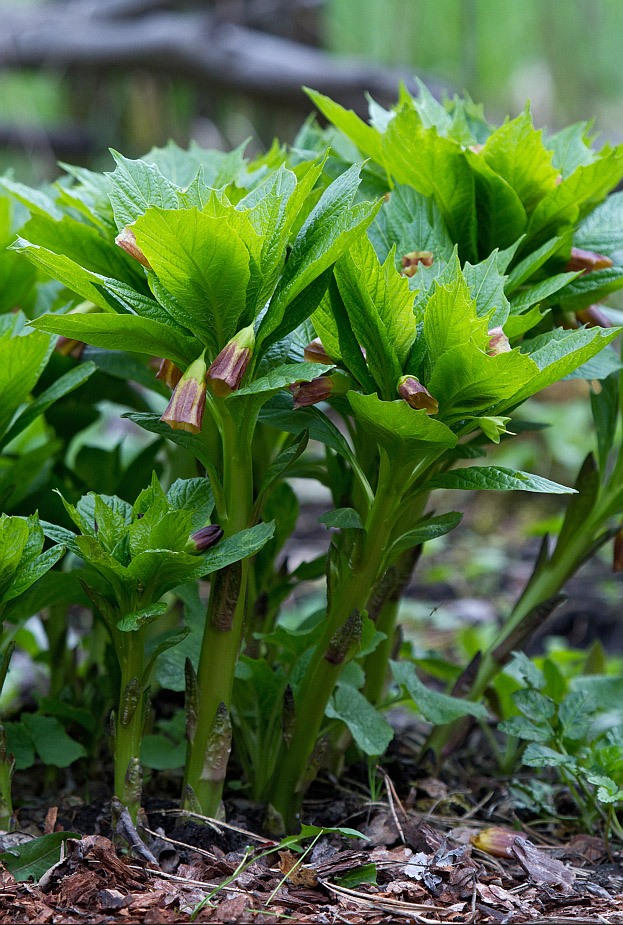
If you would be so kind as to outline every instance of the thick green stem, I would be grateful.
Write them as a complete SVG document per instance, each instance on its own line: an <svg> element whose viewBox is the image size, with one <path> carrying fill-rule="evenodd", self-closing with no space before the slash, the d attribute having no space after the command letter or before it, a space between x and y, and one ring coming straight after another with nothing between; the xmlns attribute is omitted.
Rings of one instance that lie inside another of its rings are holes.
<svg viewBox="0 0 623 925"><path fill-rule="evenodd" d="M12 778L15 761L12 755L7 755L6 748L6 734L3 726L0 723L0 829L8 831L11 825L13 810L12 804L11 785Z"/></svg>
<svg viewBox="0 0 623 925"><path fill-rule="evenodd" d="M366 534L361 554L352 559L339 585L332 593L324 631L306 673L295 705L296 713L295 730L289 746L283 745L269 799L278 819L282 820L286 828L292 829L298 820L308 765L317 741L327 704L347 659L335 664L324 657L336 632L348 619L354 610L361 610L365 608L370 592L381 570L388 540L393 528L402 492L401 480L397 471L392 477L388 455L382 451L377 491L366 522Z"/></svg>
<svg viewBox="0 0 623 925"><path fill-rule="evenodd" d="M145 639L145 632L143 628L134 631L121 634L121 686L118 712L116 718L114 748L115 756L114 793L128 809L135 823L141 800L141 784L140 749L143 733L144 711L142 682Z"/></svg>
<svg viewBox="0 0 623 925"><path fill-rule="evenodd" d="M220 772L214 773L214 735L222 725L223 706L228 713L231 705L234 677L244 624L248 568L247 560L224 569L213 577L210 601L202 643L197 674L199 708L189 741L183 792L186 803L196 798L203 814L213 817L218 813L221 802L226 761L216 761ZM226 538L248 527L253 499L253 483L251 447L252 427L245 417L241 425L234 421L226 408L222 408L223 480L227 518L222 525ZM222 748L229 754L229 743L225 735Z"/></svg>

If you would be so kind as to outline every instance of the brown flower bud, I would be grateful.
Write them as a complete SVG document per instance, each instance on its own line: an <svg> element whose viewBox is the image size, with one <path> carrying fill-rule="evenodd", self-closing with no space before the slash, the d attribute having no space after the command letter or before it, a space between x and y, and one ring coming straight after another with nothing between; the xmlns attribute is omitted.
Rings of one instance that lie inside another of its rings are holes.
<svg viewBox="0 0 623 925"><path fill-rule="evenodd" d="M397 387L398 394L408 403L411 408L418 410L425 410L429 415L436 414L439 408L439 403L419 381L415 376L403 376L398 380Z"/></svg>
<svg viewBox="0 0 623 925"><path fill-rule="evenodd" d="M237 333L226 345L221 351L208 369L207 378L214 394L220 397L225 397L234 391L238 390L252 355L255 344L254 325L250 325Z"/></svg>
<svg viewBox="0 0 623 925"><path fill-rule="evenodd" d="M84 342L75 339L59 336L54 347L55 351L64 356L70 356L76 359L80 359L86 346Z"/></svg>
<svg viewBox="0 0 623 925"><path fill-rule="evenodd" d="M496 326L488 331L489 341L489 346L487 351L487 355L492 356L505 352L509 352L511 350L510 343L501 326Z"/></svg>
<svg viewBox="0 0 623 925"><path fill-rule="evenodd" d="M354 381L345 373L337 370L330 374L315 378L308 382L298 382L290 385L289 389L293 396L295 409L313 405L338 395L344 395L355 386Z"/></svg>
<svg viewBox="0 0 623 925"><path fill-rule="evenodd" d="M575 315L579 322L589 327L595 327L597 326L605 328L613 327L612 323L600 309L598 305L589 305L586 308L576 312Z"/></svg>
<svg viewBox="0 0 623 925"><path fill-rule="evenodd" d="M476 154L480 154L484 148L485 147L482 143L477 143L469 146L469 150Z"/></svg>
<svg viewBox="0 0 623 925"><path fill-rule="evenodd" d="M332 361L326 352L320 338L315 338L304 348L304 360L307 362L323 363L329 365L333 365Z"/></svg>
<svg viewBox="0 0 623 925"><path fill-rule="evenodd" d="M145 255L137 244L134 232L130 226L126 226L123 230L115 239L115 243L147 269L152 270L151 266Z"/></svg>
<svg viewBox="0 0 623 925"><path fill-rule="evenodd" d="M569 272L582 271L582 275L601 269L609 268L613 266L612 260L608 257L589 250L585 250L580 248L572 247L569 261L564 269Z"/></svg>
<svg viewBox="0 0 623 925"><path fill-rule="evenodd" d="M510 850L518 834L516 831L494 826L485 829L479 832L472 840L473 845L480 850L497 857L511 857Z"/></svg>
<svg viewBox="0 0 623 925"><path fill-rule="evenodd" d="M175 388L168 405L160 420L165 421L174 429L179 429L195 434L200 433L206 398L206 385L205 381L206 365L203 352L202 355L189 366Z"/></svg>
<svg viewBox="0 0 623 925"><path fill-rule="evenodd" d="M426 267L432 266L434 259L433 253L429 251L413 251L402 256L402 270L401 275L411 278L416 274L419 263Z"/></svg>
<svg viewBox="0 0 623 925"><path fill-rule="evenodd" d="M213 546L220 540L223 535L223 530L219 525L213 524L204 527L192 534L186 544L186 551L192 554L197 553L202 553Z"/></svg>
<svg viewBox="0 0 623 925"><path fill-rule="evenodd" d="M164 382L167 386L173 390L176 387L182 376L182 371L170 360L165 358L162 359L158 370L156 373L155 378Z"/></svg>

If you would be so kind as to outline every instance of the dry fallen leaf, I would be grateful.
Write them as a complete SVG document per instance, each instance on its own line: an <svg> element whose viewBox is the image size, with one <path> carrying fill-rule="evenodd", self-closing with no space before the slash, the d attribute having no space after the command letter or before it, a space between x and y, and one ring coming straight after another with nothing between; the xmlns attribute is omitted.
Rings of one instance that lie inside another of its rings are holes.
<svg viewBox="0 0 623 925"><path fill-rule="evenodd" d="M313 888L318 885L318 879L314 871L301 865L297 866L299 859L294 853L289 850L279 852L280 861L278 866L281 871L293 885L308 888Z"/></svg>

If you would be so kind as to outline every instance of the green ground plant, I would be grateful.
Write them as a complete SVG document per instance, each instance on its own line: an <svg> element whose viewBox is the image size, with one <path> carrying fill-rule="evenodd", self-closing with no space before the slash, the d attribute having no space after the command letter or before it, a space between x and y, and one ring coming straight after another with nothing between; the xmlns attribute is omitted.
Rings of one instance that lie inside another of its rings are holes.
<svg viewBox="0 0 623 925"><path fill-rule="evenodd" d="M213 817L220 812L231 744L252 795L267 807L267 827L276 833L297 828L306 789L322 766L340 767L350 742L368 757L383 755L394 733L382 713L389 680L432 726L427 746L439 757L455 747L473 718L487 718L483 697L507 660L552 610L565 579L610 535L621 504L619 462L613 462L618 407L618 358L611 346L621 329L603 326L593 304L623 285L623 267L617 263L619 198L604 198L623 176L623 148L593 150L584 126L574 126L547 140L533 128L529 111L496 129L469 100L438 104L423 87L417 100L403 90L395 112L371 104L370 125L318 94L311 95L338 130L305 125L292 149L278 147L249 163L240 149L228 154L170 145L132 161L113 151L116 168L106 175L69 167L64 181L42 192L4 179L3 186L30 214L10 254L56 281L54 310L30 312L35 333L14 338L14 344L51 344L89 359L88 370L70 369L67 384L93 372L118 385L116 401L148 441L130 478L113 449L63 471L59 517L44 532L73 553L63 573L99 618L84 638L83 689L108 674L105 710L114 710L115 793L135 818L140 805L141 741L151 729L147 708L150 684L185 691L186 759L181 798L185 807ZM395 657L397 608L423 544L456 528L461 512L436 512L456 490L533 491L572 496L554 554L539 561L528 589L486 652L478 654L451 688L442 692L421 682L414 659ZM516 414L525 400L562 379L576 376L594 381L599 463L572 488L485 460L487 448L531 428ZM334 507L319 519L330 530L327 554L289 570L281 552L296 524L298 503L288 478L313 478L330 488ZM288 616L281 606L304 582L326 578L317 609ZM41 397L27 401L37 379L24 379L16 414L48 410ZM156 476L137 482L166 443L166 492ZM54 689L75 707L69 682ZM64 616L62 594L55 603L57 626ZM90 471L108 484L83 485Z"/></svg>

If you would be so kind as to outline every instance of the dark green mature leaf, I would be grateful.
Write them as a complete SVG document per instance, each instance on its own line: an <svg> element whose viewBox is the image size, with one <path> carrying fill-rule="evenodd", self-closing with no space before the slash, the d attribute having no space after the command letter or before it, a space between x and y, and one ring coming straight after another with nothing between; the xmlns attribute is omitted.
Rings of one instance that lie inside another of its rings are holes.
<svg viewBox="0 0 623 925"><path fill-rule="evenodd" d="M29 540L30 533L29 526L26 520L16 517L10 517L3 513L0 517L0 601L4 600L5 595L12 581Z"/></svg>
<svg viewBox="0 0 623 925"><path fill-rule="evenodd" d="M619 406L619 373L613 373L601 382L601 387L599 391L591 389L591 410L596 431L599 468L603 478L608 457L613 445L617 425Z"/></svg>
<svg viewBox="0 0 623 925"><path fill-rule="evenodd" d="M56 863L60 860L60 849L63 842L69 838L80 840L81 836L77 833L71 832L53 832L18 845L0 854L0 861L3 865L12 875L17 882L28 881L31 877L36 882Z"/></svg>
<svg viewBox="0 0 623 925"><path fill-rule="evenodd" d="M539 725L522 716L514 716L501 722L497 728L506 735L514 736L527 741L543 743L549 741L553 736L553 732L550 724L543 724Z"/></svg>
<svg viewBox="0 0 623 925"><path fill-rule="evenodd" d="M297 363L279 366L266 375L253 381L248 385L231 393L228 397L231 401L239 396L252 395L267 393L267 397L295 382L307 382L329 371L333 367L318 363Z"/></svg>
<svg viewBox="0 0 623 925"><path fill-rule="evenodd" d="M512 397L512 404L518 404L531 395L559 380L580 367L598 353L609 343L617 337L621 329L616 328L607 329L597 327L568 331L558 328L532 339L523 342L520 349L529 355L541 371L534 377Z"/></svg>
<svg viewBox="0 0 623 925"><path fill-rule="evenodd" d="M539 476L517 470L513 470L497 466L472 466L471 468L456 470L440 474L434 477L421 486L420 490L427 491L437 488L467 490L519 490L550 493L574 493L575 489L569 488Z"/></svg>
<svg viewBox="0 0 623 925"><path fill-rule="evenodd" d="M328 527L343 529L361 529L365 528L357 511L352 508L346 507L331 511L318 517L318 521L324 524Z"/></svg>
<svg viewBox="0 0 623 925"><path fill-rule="evenodd" d="M75 367L60 377L49 387L27 406L12 423L9 429L0 440L0 447L5 446L49 408L53 403L71 392L87 381L96 368L93 363L87 362Z"/></svg>
<svg viewBox="0 0 623 925"><path fill-rule="evenodd" d="M623 250L623 190L610 195L581 221L574 235L573 241L576 246L609 256Z"/></svg>
<svg viewBox="0 0 623 925"><path fill-rule="evenodd" d="M563 236L554 236L538 248L532 251L524 258L519 262L515 266L509 274L505 284L505 289L506 293L511 294L523 283L539 269L546 261L558 251L565 240Z"/></svg>
<svg viewBox="0 0 623 925"><path fill-rule="evenodd" d="M309 440L309 432L304 429L294 442L290 441L288 446L278 455L265 474L263 481L258 494L259 497L268 489L273 482L282 477L286 470L300 457L307 447Z"/></svg>
<svg viewBox="0 0 623 925"><path fill-rule="evenodd" d="M609 294L618 290L623 286L623 267L612 267L584 274L578 277L563 289L560 296L564 311L577 311L604 300Z"/></svg>
<svg viewBox="0 0 623 925"><path fill-rule="evenodd" d="M455 528L462 521L463 514L458 512L452 512L427 519L411 530L407 531L392 544L388 556L388 561L396 558L403 552L413 547L446 534Z"/></svg>
<svg viewBox="0 0 623 925"><path fill-rule="evenodd" d="M327 445L349 461L354 459L353 452L345 438L333 423L315 407L307 407L294 410L291 396L284 393L274 396L262 409L259 416L260 421L288 433L299 434L307 429L311 438Z"/></svg>
<svg viewBox="0 0 623 925"><path fill-rule="evenodd" d="M145 735L141 743L141 763L146 767L158 770L171 770L184 766L186 755L186 743L176 743L162 735Z"/></svg>
<svg viewBox="0 0 623 925"><path fill-rule="evenodd" d="M436 725L442 725L468 715L485 719L488 715L485 707L481 704L459 699L431 689L424 685L417 675L415 667L411 662L390 661L390 666L394 679L398 685L405 686L419 711L428 721Z"/></svg>
<svg viewBox="0 0 623 925"><path fill-rule="evenodd" d="M163 602L155 603L131 613L125 614L117 623L117 628L123 632L129 632L137 630L142 626L147 625L166 613L168 605Z"/></svg>
<svg viewBox="0 0 623 925"><path fill-rule="evenodd" d="M531 216L528 231L530 238L550 236L563 224L573 224L589 206L597 205L618 182L623 174L623 146L608 151L589 164L580 166L542 199Z"/></svg>
<svg viewBox="0 0 623 925"><path fill-rule="evenodd" d="M238 561L253 555L257 552L272 538L276 526L272 521L268 523L261 523L241 531L223 540L201 557L205 568L203 574L221 569Z"/></svg>
<svg viewBox="0 0 623 925"><path fill-rule="evenodd" d="M122 415L150 432L166 438L190 451L207 471L216 476L216 470L212 459L205 444L199 436L180 430L174 430L156 414L128 412Z"/></svg>
<svg viewBox="0 0 623 925"><path fill-rule="evenodd" d="M37 714L23 714L21 720L33 739L37 753L46 765L54 765L62 768L67 767L79 758L85 757L87 753L83 746L76 742L68 736L58 719Z"/></svg>
<svg viewBox="0 0 623 925"><path fill-rule="evenodd" d="M489 254L497 247L505 248L512 244L524 232L527 222L527 214L519 196L508 181L493 169L481 155L468 148L464 152L467 162L473 171L475 186L476 207L478 220L478 242L479 252L483 255Z"/></svg>
<svg viewBox="0 0 623 925"><path fill-rule="evenodd" d="M577 766L577 762L575 758L569 755L563 754L542 744L531 743L526 749L523 755L523 763L531 767L560 767L567 768L571 770Z"/></svg>
<svg viewBox="0 0 623 925"><path fill-rule="evenodd" d="M58 334L100 347L115 350L126 350L138 353L168 358L184 369L196 358L201 349L197 342L180 334L166 325L156 321L136 315L108 313L97 314L43 315L31 323L33 327L49 333Z"/></svg>
<svg viewBox="0 0 623 925"><path fill-rule="evenodd" d="M0 435L4 434L15 412L21 403L25 401L38 380L48 360L51 347L49 338L42 334L35 334L3 339L0 343Z"/></svg>
<svg viewBox="0 0 623 925"><path fill-rule="evenodd" d="M380 445L387 448L406 447L410 452L427 451L431 452L444 447L453 447L457 441L456 435L442 423L433 419L423 410L415 410L409 407L405 401L382 401L375 395L364 395L351 391L348 396L356 420Z"/></svg>
<svg viewBox="0 0 623 925"><path fill-rule="evenodd" d="M583 691L574 691L567 695L562 702L558 710L558 717L563 737L573 740L580 740L584 739L594 720L597 707L597 702Z"/></svg>
<svg viewBox="0 0 623 925"><path fill-rule="evenodd" d="M363 694L350 685L340 685L331 698L326 709L326 715L330 718L339 719L347 725L356 743L366 755L375 756L383 755L394 735L393 729L380 713L374 708Z"/></svg>
<svg viewBox="0 0 623 925"><path fill-rule="evenodd" d="M171 485L166 494L167 501L175 508L181 510L189 510L192 514L192 529L197 530L208 524L214 507L214 499L212 489L208 478L194 478L190 479L178 479Z"/></svg>

